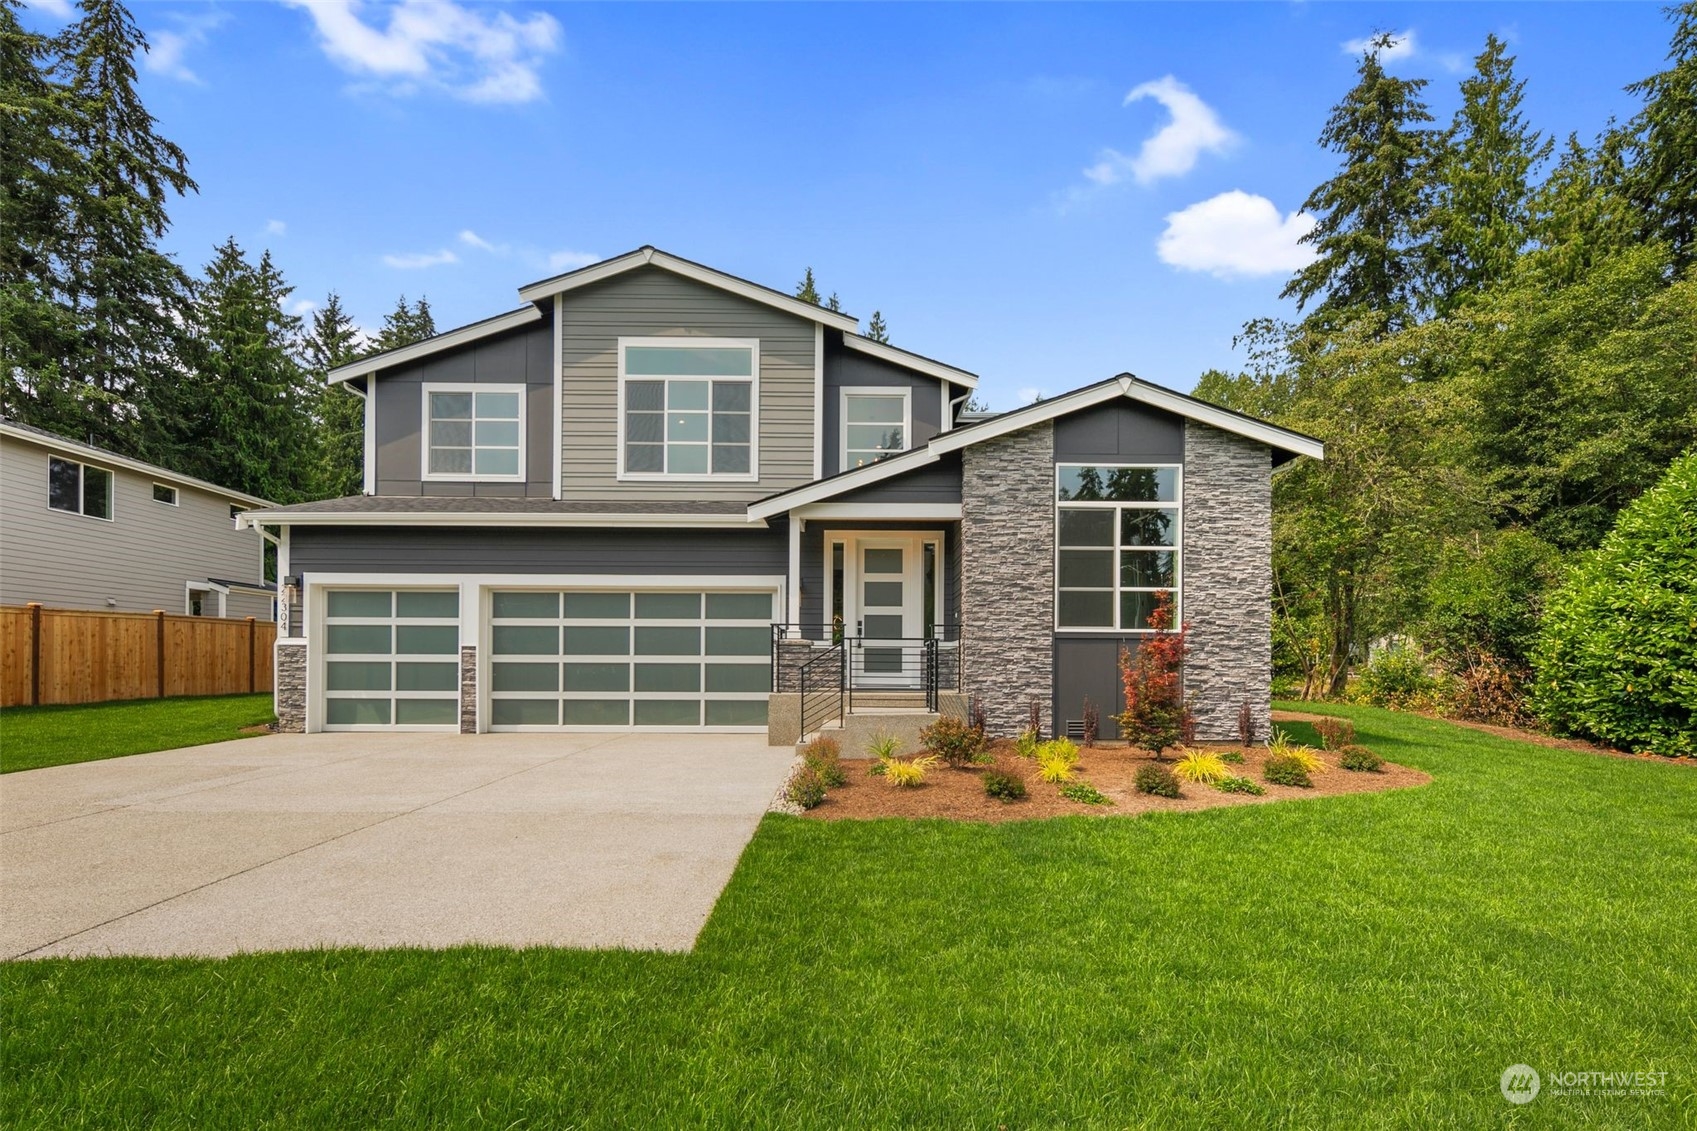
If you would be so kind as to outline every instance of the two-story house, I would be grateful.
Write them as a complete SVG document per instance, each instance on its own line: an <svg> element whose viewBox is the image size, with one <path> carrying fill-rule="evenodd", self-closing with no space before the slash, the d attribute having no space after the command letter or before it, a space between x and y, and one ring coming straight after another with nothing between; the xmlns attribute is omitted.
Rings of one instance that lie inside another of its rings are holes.
<svg viewBox="0 0 1697 1131"><path fill-rule="evenodd" d="M1034 700L1046 729L1077 729L1087 697L1107 716L1118 707L1117 653L1136 644L1161 593L1176 601L1194 636L1186 678L1207 736L1228 736L1244 701L1265 721L1270 696L1270 477L1280 462L1323 453L1319 442L1123 374L991 419L962 420L974 374L861 336L854 318L649 247L521 288L519 309L337 370L332 376L365 397L365 494L254 513L251 521L277 528L287 592L276 660L279 716L286 729L598 730L765 730L779 743L861 710L937 712L980 700L997 731L1021 730Z"/></svg>
<svg viewBox="0 0 1697 1131"><path fill-rule="evenodd" d="M159 610L190 615L271 618L275 593L265 578L264 549L260 533L237 519L243 511L272 506L267 501L10 420L0 419L0 604L143 612Z"/></svg>

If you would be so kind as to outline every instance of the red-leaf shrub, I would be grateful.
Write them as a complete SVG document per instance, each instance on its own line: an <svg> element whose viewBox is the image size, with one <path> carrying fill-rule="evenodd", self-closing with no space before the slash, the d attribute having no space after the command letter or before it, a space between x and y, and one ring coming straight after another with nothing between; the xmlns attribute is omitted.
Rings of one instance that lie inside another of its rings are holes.
<svg viewBox="0 0 1697 1131"><path fill-rule="evenodd" d="M1163 751L1187 740L1194 733L1194 716L1184 699L1182 669L1187 650L1188 624L1172 630L1171 594L1162 592L1148 620L1152 633L1144 637L1135 653L1121 649L1120 672L1126 711L1116 717L1123 738L1160 758Z"/></svg>

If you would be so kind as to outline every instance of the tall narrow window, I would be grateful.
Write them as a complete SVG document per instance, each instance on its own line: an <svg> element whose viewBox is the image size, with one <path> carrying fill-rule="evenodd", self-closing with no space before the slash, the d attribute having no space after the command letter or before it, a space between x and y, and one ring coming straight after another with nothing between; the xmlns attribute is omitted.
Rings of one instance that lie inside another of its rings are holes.
<svg viewBox="0 0 1697 1131"><path fill-rule="evenodd" d="M425 477L441 479L522 479L524 387L512 385L455 387L425 385L428 438L425 462Z"/></svg>
<svg viewBox="0 0 1697 1131"><path fill-rule="evenodd" d="M872 463L907 449L910 435L910 398L908 389L844 389L842 395L843 471Z"/></svg>
<svg viewBox="0 0 1697 1131"><path fill-rule="evenodd" d="M1170 593L1176 610L1180 597L1180 468L1168 466L1106 466L1062 465L1057 468L1056 626L1063 629L1147 630L1149 618L1162 593Z"/></svg>
<svg viewBox="0 0 1697 1131"><path fill-rule="evenodd" d="M754 478L756 462L755 428L758 342L711 339L681 343L658 339L621 340L620 374L623 409L621 475L627 477Z"/></svg>
<svg viewBox="0 0 1697 1131"><path fill-rule="evenodd" d="M108 470L57 457L50 457L48 483L49 505L52 509L107 520L113 517L113 473Z"/></svg>

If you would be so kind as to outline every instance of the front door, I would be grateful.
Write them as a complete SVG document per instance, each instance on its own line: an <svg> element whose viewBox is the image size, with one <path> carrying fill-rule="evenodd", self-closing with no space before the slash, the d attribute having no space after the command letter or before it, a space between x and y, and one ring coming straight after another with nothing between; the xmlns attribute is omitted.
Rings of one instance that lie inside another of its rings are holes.
<svg viewBox="0 0 1697 1131"><path fill-rule="evenodd" d="M858 638L853 658L855 683L865 686L921 687L923 648L921 546L912 539L862 538L856 544Z"/></svg>

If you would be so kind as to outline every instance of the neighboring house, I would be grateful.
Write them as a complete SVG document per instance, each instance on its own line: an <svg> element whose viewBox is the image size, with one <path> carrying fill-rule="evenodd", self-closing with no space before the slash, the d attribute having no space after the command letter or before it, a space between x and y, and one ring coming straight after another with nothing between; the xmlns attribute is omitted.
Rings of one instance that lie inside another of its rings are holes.
<svg viewBox="0 0 1697 1131"><path fill-rule="evenodd" d="M50 607L272 619L274 612L273 588L265 583L261 533L236 521L240 511L273 506L266 501L0 417L0 604L17 605L34 602Z"/></svg>
<svg viewBox="0 0 1697 1131"><path fill-rule="evenodd" d="M1088 697L1106 717L1119 708L1117 653L1138 643L1159 590L1175 594L1194 641L1185 677L1206 738L1228 738L1246 701L1266 734L1269 701L1271 473L1283 461L1323 455L1320 442L1123 375L991 419L962 419L973 374L858 335L853 318L648 247L522 288L520 309L334 371L366 401L365 495L256 512L250 520L277 528L287 593L277 655L279 717L289 729L766 729L773 743L873 713L906 723L979 699L996 731L1021 730L1034 701L1045 730L1078 730Z"/></svg>

